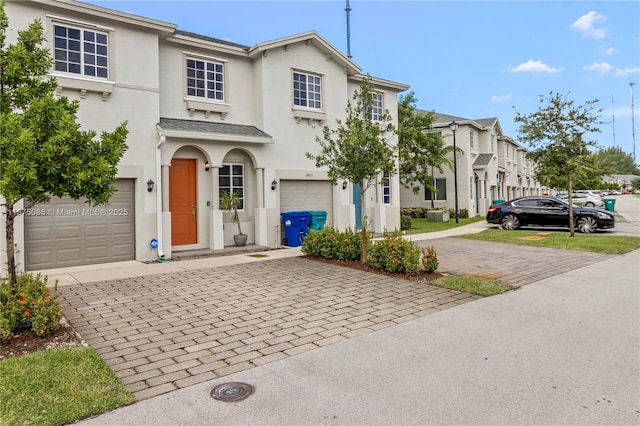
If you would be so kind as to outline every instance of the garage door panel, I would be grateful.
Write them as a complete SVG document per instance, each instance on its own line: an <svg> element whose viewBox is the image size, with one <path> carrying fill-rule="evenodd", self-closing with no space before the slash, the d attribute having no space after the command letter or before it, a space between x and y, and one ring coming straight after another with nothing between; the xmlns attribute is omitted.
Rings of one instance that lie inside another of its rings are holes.
<svg viewBox="0 0 640 426"><path fill-rule="evenodd" d="M332 225L333 214L332 210L333 204L333 185L328 181L311 181L289 180L280 180L280 211L284 212L314 210L322 210L327 211L327 225Z"/></svg>
<svg viewBox="0 0 640 426"><path fill-rule="evenodd" d="M123 244L119 245L116 244L111 246L112 254L114 256L122 257L133 256L132 249L131 251L131 246L127 244Z"/></svg>
<svg viewBox="0 0 640 426"><path fill-rule="evenodd" d="M129 223L116 223L118 224L113 224L111 228L111 232L112 236L119 236L123 235L127 236L132 234L133 232L133 224Z"/></svg>
<svg viewBox="0 0 640 426"><path fill-rule="evenodd" d="M48 228L38 228L36 229L27 229L26 234L26 239L30 241L36 242L37 241L46 241L50 239L50 233Z"/></svg>
<svg viewBox="0 0 640 426"><path fill-rule="evenodd" d="M116 182L116 191L112 197L110 205L90 206L82 200L73 200L68 197L60 199L55 197L48 203L33 207L40 213L46 211L46 215L26 215L25 220L25 262L28 270L43 269L135 259L134 231L135 227L134 200L134 180L122 179Z"/></svg>
<svg viewBox="0 0 640 426"><path fill-rule="evenodd" d="M77 225L71 226L64 226L56 228L55 236L59 239L76 239L82 237L82 231L81 227Z"/></svg>
<svg viewBox="0 0 640 426"><path fill-rule="evenodd" d="M69 262L81 258L81 250L77 248L73 248L69 249L59 249L55 251L57 255L55 259L59 262ZM49 252L53 252L53 248L52 250Z"/></svg>
<svg viewBox="0 0 640 426"><path fill-rule="evenodd" d="M98 246L94 247L87 247L85 250L85 256L87 260L95 260L103 258L107 256L109 252L105 246Z"/></svg>

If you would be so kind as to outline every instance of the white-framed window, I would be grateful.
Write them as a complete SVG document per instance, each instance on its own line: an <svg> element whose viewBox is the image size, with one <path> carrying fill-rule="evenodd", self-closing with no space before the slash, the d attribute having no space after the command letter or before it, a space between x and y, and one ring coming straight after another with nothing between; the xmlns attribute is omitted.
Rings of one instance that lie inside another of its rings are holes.
<svg viewBox="0 0 640 426"><path fill-rule="evenodd" d="M240 200L240 205L238 206L238 210L244 210L244 165L239 163L230 163L228 164L223 164L219 171L219 196L221 197L226 192L233 192L237 194Z"/></svg>
<svg viewBox="0 0 640 426"><path fill-rule="evenodd" d="M469 141L470 145L470 149L474 149L474 130L470 130L470 137Z"/></svg>
<svg viewBox="0 0 640 426"><path fill-rule="evenodd" d="M472 201L473 197L474 179L472 176L470 179L470 183L469 187L470 191L470 198Z"/></svg>
<svg viewBox="0 0 640 426"><path fill-rule="evenodd" d="M211 60L198 59L186 57L186 64L187 88L187 96L201 98L209 100L224 101L224 72L225 70L224 63Z"/></svg>
<svg viewBox="0 0 640 426"><path fill-rule="evenodd" d="M435 178L435 185L436 191L434 194L434 200L439 201L446 201L446 178ZM424 197L425 201L431 201L431 191L425 187L425 193Z"/></svg>
<svg viewBox="0 0 640 426"><path fill-rule="evenodd" d="M494 151L495 145L495 135L491 135L491 153L492 153L496 152Z"/></svg>
<svg viewBox="0 0 640 426"><path fill-rule="evenodd" d="M386 204L390 204L391 202L390 181L390 177L388 174L384 173L382 177L381 186L382 184L382 191L383 203Z"/></svg>
<svg viewBox="0 0 640 426"><path fill-rule="evenodd" d="M65 24L53 23L54 41L54 47L53 51L55 71L77 74L90 77L94 77L107 79L109 76L109 56L108 33L84 28L71 26Z"/></svg>
<svg viewBox="0 0 640 426"><path fill-rule="evenodd" d="M299 72L293 72L293 102L295 106L320 110L322 108L321 95L321 77L317 75Z"/></svg>
<svg viewBox="0 0 640 426"><path fill-rule="evenodd" d="M371 99L372 105L367 107L366 114L367 118L373 121L382 121L383 113L383 94L379 92L371 93Z"/></svg>

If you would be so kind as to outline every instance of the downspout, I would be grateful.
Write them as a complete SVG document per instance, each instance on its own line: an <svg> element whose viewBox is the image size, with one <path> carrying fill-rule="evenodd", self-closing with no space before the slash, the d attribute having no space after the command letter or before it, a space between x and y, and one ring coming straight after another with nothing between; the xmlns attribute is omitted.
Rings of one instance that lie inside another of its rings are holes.
<svg viewBox="0 0 640 426"><path fill-rule="evenodd" d="M157 129L160 134L159 142L156 146L156 172L157 182L156 186L157 190L156 195L156 207L157 211L156 216L158 243L158 253L160 259L165 257L163 250L163 238L162 207L162 192L163 194L162 181L161 156L161 149L166 141L166 137L161 134L161 130L158 126Z"/></svg>

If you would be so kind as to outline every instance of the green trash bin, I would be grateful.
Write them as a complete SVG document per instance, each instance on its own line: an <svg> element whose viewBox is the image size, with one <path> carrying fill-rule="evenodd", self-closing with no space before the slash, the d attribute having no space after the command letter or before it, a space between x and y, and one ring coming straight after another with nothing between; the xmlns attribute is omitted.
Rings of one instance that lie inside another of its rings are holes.
<svg viewBox="0 0 640 426"><path fill-rule="evenodd" d="M310 210L309 212L311 215L309 229L317 231L321 231L324 227L327 217L327 212L322 210Z"/></svg>
<svg viewBox="0 0 640 426"><path fill-rule="evenodd" d="M497 200L492 200L492 205L500 204L505 203L505 200L503 199L495 199Z"/></svg>
<svg viewBox="0 0 640 426"><path fill-rule="evenodd" d="M606 210L611 211L609 212L614 212L615 208L615 199L604 199L603 202L604 200Z"/></svg>

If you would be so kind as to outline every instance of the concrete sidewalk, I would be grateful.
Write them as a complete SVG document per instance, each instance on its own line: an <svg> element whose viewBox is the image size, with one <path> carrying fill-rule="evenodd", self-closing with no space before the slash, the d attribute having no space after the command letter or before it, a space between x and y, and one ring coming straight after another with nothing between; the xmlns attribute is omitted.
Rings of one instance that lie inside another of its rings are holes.
<svg viewBox="0 0 640 426"><path fill-rule="evenodd" d="M502 295L475 301L431 315L238 373L139 402L80 423L86 425L202 425L206 424L247 425L414 425L420 424L571 425L605 424L636 425L640 423L640 378L638 356L640 349L639 275L640 249L630 253L559 275ZM208 394L215 385L234 381L245 382L255 387L255 393L244 401L232 403L216 401Z"/></svg>

